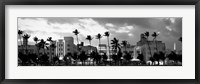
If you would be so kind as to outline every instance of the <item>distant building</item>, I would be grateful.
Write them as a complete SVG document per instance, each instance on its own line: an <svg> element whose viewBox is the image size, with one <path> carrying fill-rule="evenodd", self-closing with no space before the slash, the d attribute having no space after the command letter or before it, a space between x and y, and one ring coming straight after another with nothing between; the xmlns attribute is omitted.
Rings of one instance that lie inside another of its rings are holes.
<svg viewBox="0 0 200 84"><path fill-rule="evenodd" d="M28 45L28 39L24 39L23 37L23 41L22 45L18 45L18 52L25 54L28 53L26 54L31 53L31 54L34 53L38 53L36 51L37 49L35 45Z"/></svg>
<svg viewBox="0 0 200 84"><path fill-rule="evenodd" d="M64 37L65 45L64 49L65 47L65 55L67 55L69 53L74 53L76 50L77 49L75 45L74 46L74 41L73 37Z"/></svg>
<svg viewBox="0 0 200 84"><path fill-rule="evenodd" d="M63 57L64 55L64 41L61 39L59 39L57 43L57 54L60 58L60 56Z"/></svg>
<svg viewBox="0 0 200 84"><path fill-rule="evenodd" d="M126 47L124 46L121 47L121 51L124 52L126 51L127 52L130 54L131 54L132 58L134 56L135 50L134 52L135 48L135 45L131 45L129 43Z"/></svg>
<svg viewBox="0 0 200 84"><path fill-rule="evenodd" d="M98 52L102 55L105 53L107 53L107 45L105 44L99 44L98 48ZM100 49L101 49L101 50L100 51Z"/></svg>
<svg viewBox="0 0 200 84"><path fill-rule="evenodd" d="M87 53L85 54L90 54L92 51L97 52L97 48L93 46L87 45L89 46L83 46L81 47L81 51L85 51Z"/></svg>
<svg viewBox="0 0 200 84"><path fill-rule="evenodd" d="M37 53L37 49L35 45L26 45L28 46L22 45L18 45L18 52L23 53L25 53L27 49L27 52L31 54L36 53Z"/></svg>
<svg viewBox="0 0 200 84"><path fill-rule="evenodd" d="M141 34L141 38L139 42L137 42L137 46L141 47L140 48L140 52L139 53L143 54L144 58L144 61L148 61L150 57L154 55L154 53L158 52L156 51L161 52L159 51L164 52L165 52L166 48L165 45L166 44L161 42L163 41L148 41L147 43L147 40L144 36L144 34ZM150 51L151 49L151 53Z"/></svg>

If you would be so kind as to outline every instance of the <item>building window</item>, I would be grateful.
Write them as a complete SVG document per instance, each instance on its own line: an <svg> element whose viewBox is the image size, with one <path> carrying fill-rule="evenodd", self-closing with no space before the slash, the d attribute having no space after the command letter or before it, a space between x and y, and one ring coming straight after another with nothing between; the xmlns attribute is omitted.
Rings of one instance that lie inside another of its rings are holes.
<svg viewBox="0 0 200 84"><path fill-rule="evenodd" d="M70 49L67 49L67 51L70 51Z"/></svg>
<svg viewBox="0 0 200 84"><path fill-rule="evenodd" d="M67 46L70 47L69 43Z"/></svg>

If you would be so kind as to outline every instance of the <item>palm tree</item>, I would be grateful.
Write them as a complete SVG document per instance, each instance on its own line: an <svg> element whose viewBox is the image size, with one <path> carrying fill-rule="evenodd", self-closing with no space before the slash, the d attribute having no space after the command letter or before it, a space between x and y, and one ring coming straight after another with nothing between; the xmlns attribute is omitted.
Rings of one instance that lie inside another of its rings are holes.
<svg viewBox="0 0 200 84"><path fill-rule="evenodd" d="M88 40L90 44L90 53L92 51L91 46L91 40L94 39L90 36L92 35L87 35L86 40Z"/></svg>
<svg viewBox="0 0 200 84"><path fill-rule="evenodd" d="M101 41L100 41L102 37L102 36L99 32L96 36L96 39L99 39L99 45L101 44ZM100 48L99 52L101 53L101 47L99 46L99 50Z"/></svg>
<svg viewBox="0 0 200 84"><path fill-rule="evenodd" d="M182 42L182 38L181 36L178 40L181 42Z"/></svg>
<svg viewBox="0 0 200 84"><path fill-rule="evenodd" d="M111 57L115 60L115 64L117 64L117 61L119 61L121 53L121 48L120 47L119 40L115 38L112 40L111 39L111 44L114 51L115 51L115 55L112 55L115 57ZM118 50L118 51L117 52L117 50Z"/></svg>
<svg viewBox="0 0 200 84"><path fill-rule="evenodd" d="M28 52L27 48L28 44L28 39L30 38L30 34L29 36L27 33L22 36L25 41L24 40L26 49L26 55Z"/></svg>
<svg viewBox="0 0 200 84"><path fill-rule="evenodd" d="M79 43L78 39L78 35L80 32L76 29L72 32L76 35L77 39L77 46Z"/></svg>
<svg viewBox="0 0 200 84"><path fill-rule="evenodd" d="M49 54L51 58L49 59L53 60L52 53L52 46L53 42L52 37L48 37L47 40L48 41L50 42L49 48L50 50L50 54ZM54 45L53 44L53 46L54 46Z"/></svg>
<svg viewBox="0 0 200 84"><path fill-rule="evenodd" d="M21 45L23 54L24 52L23 44L21 38L21 37L23 33L23 31L19 30L18 29L18 33Z"/></svg>
<svg viewBox="0 0 200 84"><path fill-rule="evenodd" d="M33 39L34 40L36 44L35 45L37 49L38 53L39 56L38 44L39 39L35 36Z"/></svg>
<svg viewBox="0 0 200 84"><path fill-rule="evenodd" d="M110 33L108 31L104 33L104 37L105 35L107 37L108 45L108 55L110 58L110 50L109 39Z"/></svg>
<svg viewBox="0 0 200 84"><path fill-rule="evenodd" d="M144 34L147 40L147 42L149 49L151 57L153 57L151 52L151 48L150 48L148 39L149 35L149 32L145 32Z"/></svg>
<svg viewBox="0 0 200 84"><path fill-rule="evenodd" d="M18 29L18 33L21 45L22 45L21 35L23 34L23 31L19 30Z"/></svg>
<svg viewBox="0 0 200 84"><path fill-rule="evenodd" d="M117 49L119 49L119 51L121 51L120 44L119 45L119 40L115 38L114 37L112 41L111 39L111 43L112 47L115 51L115 53L117 53Z"/></svg>
<svg viewBox="0 0 200 84"><path fill-rule="evenodd" d="M46 55L45 48L47 48L48 43L47 45L46 41L43 40L45 39L41 39L39 43L38 42L39 50L42 49L43 49L43 50Z"/></svg>
<svg viewBox="0 0 200 84"><path fill-rule="evenodd" d="M90 44L90 58L91 56L92 49L91 46L92 48L91 44L91 40L94 39L90 36L92 35L87 35L86 40L88 40ZM90 62L89 60L89 64L90 66ZM94 62L93 63L94 65Z"/></svg>
<svg viewBox="0 0 200 84"><path fill-rule="evenodd" d="M128 43L126 40L123 40L121 44L124 46L126 52L126 48Z"/></svg>
<svg viewBox="0 0 200 84"><path fill-rule="evenodd" d="M159 34L158 35L155 31L152 35L152 37L154 37L153 41L155 42L156 46L156 50L158 53L157 44L157 40L156 39Z"/></svg>

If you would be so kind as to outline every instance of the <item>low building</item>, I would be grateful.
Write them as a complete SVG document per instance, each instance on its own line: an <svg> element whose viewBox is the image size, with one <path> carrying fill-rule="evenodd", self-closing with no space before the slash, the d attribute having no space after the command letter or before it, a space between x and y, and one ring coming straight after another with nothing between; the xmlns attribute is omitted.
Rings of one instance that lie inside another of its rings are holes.
<svg viewBox="0 0 200 84"><path fill-rule="evenodd" d="M22 45L18 45L18 52L26 54L24 53L26 52L31 54L36 53L37 55L37 49L35 45L26 45L28 46Z"/></svg>

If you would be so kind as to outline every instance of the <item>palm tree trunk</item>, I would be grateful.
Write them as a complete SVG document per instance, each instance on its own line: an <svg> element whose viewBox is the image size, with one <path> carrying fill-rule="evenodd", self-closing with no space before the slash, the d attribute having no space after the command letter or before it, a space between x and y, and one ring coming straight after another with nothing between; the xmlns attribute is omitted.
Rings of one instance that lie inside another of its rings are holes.
<svg viewBox="0 0 200 84"><path fill-rule="evenodd" d="M108 43L108 56L110 59L110 66L111 64L111 60L110 51L109 38L110 37L107 37Z"/></svg>
<svg viewBox="0 0 200 84"><path fill-rule="evenodd" d="M26 54L28 54L27 46L28 46L26 43Z"/></svg>
<svg viewBox="0 0 200 84"><path fill-rule="evenodd" d="M19 35L21 45L23 54L24 54L24 50L21 38L21 35Z"/></svg>
<svg viewBox="0 0 200 84"><path fill-rule="evenodd" d="M151 51L151 49L149 45L149 41L147 41L147 42L149 49L151 57L153 57Z"/></svg>
<svg viewBox="0 0 200 84"><path fill-rule="evenodd" d="M77 39L77 44L79 44L78 35L76 35Z"/></svg>
<svg viewBox="0 0 200 84"><path fill-rule="evenodd" d="M92 49L91 45L91 41L89 41L90 45L90 59L91 57L91 53ZM90 64L90 62L91 58L89 61L89 66Z"/></svg>
<svg viewBox="0 0 200 84"><path fill-rule="evenodd" d="M101 49L100 45L101 43L99 38L99 50L100 48L99 53L101 53Z"/></svg>
<svg viewBox="0 0 200 84"><path fill-rule="evenodd" d="M158 52L157 44L157 40L155 38L156 50Z"/></svg>

